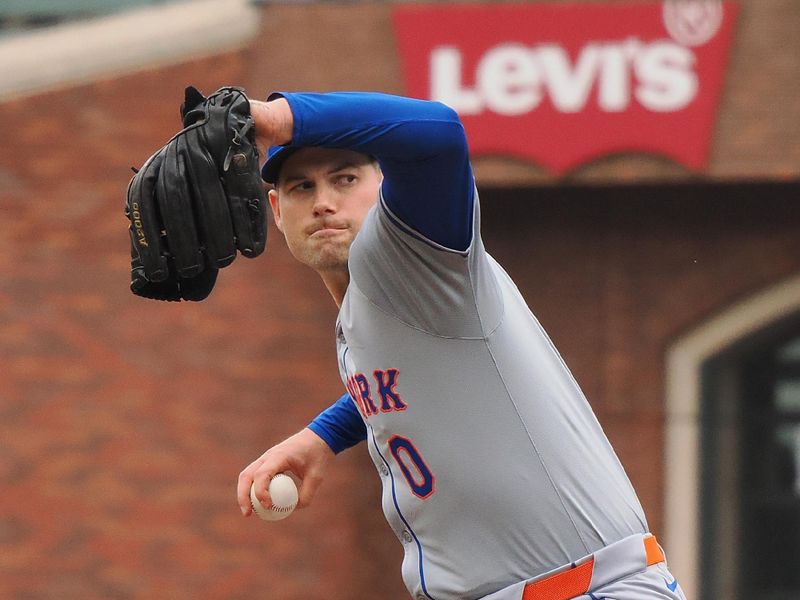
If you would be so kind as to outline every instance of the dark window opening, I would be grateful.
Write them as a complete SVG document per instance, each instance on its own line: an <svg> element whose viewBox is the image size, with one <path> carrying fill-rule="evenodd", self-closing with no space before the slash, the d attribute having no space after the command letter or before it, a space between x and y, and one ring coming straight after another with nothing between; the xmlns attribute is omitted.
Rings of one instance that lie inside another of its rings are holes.
<svg viewBox="0 0 800 600"><path fill-rule="evenodd" d="M701 557L702 598L717 598L773 600L797 600L800 596L800 319L795 317L747 340L704 365L703 382L702 446L703 450Z"/></svg>

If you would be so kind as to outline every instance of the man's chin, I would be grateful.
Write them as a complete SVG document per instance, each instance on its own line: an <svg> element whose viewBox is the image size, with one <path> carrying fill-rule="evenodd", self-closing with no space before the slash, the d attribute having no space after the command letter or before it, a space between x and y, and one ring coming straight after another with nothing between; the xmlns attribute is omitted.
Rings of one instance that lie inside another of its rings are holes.
<svg viewBox="0 0 800 600"><path fill-rule="evenodd" d="M318 254L306 263L318 272L345 271L348 269L348 251L340 251L338 252L325 252Z"/></svg>

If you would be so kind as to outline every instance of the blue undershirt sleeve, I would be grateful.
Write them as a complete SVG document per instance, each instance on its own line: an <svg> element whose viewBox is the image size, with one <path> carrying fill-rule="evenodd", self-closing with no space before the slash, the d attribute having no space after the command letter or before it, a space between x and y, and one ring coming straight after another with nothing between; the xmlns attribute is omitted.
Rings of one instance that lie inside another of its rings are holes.
<svg viewBox="0 0 800 600"><path fill-rule="evenodd" d="M307 427L324 440L332 450L336 454L357 444L366 439L366 427L356 407L349 394L344 394L332 405L316 417Z"/></svg>
<svg viewBox="0 0 800 600"><path fill-rule="evenodd" d="M326 94L304 93L274 93L269 98L285 97L290 106L295 120L291 146L315 146L350 149L375 157L380 164L384 177L382 193L386 207L405 224L428 239L450 249L465 251L471 243L474 199L474 183L465 131L455 111L441 103L368 92L335 92Z"/></svg>

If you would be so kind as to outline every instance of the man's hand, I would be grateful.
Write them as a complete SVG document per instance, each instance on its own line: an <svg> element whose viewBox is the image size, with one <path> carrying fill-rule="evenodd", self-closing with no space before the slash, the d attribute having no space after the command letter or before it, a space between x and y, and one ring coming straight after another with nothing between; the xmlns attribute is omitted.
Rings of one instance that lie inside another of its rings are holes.
<svg viewBox="0 0 800 600"><path fill-rule="evenodd" d="M252 512L249 493L251 484L255 483L256 496L266 508L272 504L267 490L270 479L280 472L290 471L301 480L299 492L298 508L303 508L309 505L323 478L324 471L334 454L326 442L309 429L303 430L270 449L241 472L238 479L237 494L241 511L244 516L250 516Z"/></svg>
<svg viewBox="0 0 800 600"><path fill-rule="evenodd" d="M292 140L294 121L290 106L285 98L279 97L267 102L252 100L250 105L251 113L255 123L256 143L261 156L266 157L269 146L288 144Z"/></svg>
<svg viewBox="0 0 800 600"><path fill-rule="evenodd" d="M255 122L251 114L249 100L240 88L224 87L207 98L194 88L189 86L181 110L183 128L169 142L150 157L132 179L128 187L125 212L130 222L131 262L131 290L135 295L167 301L202 300L213 290L219 269L228 266L239 252L250 259L259 255L265 250L267 200L259 170L259 158L256 148Z"/></svg>

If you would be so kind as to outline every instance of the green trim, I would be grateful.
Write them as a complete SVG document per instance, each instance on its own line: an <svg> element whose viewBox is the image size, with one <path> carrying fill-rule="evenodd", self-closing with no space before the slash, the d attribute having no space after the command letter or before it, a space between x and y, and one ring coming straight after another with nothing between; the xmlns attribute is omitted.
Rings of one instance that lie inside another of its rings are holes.
<svg viewBox="0 0 800 600"><path fill-rule="evenodd" d="M3 0L0 4L0 19L52 18L61 19L68 19L86 16L96 16L115 13L137 7L153 5L163 5L177 0L37 0L33 2L29 0Z"/></svg>

